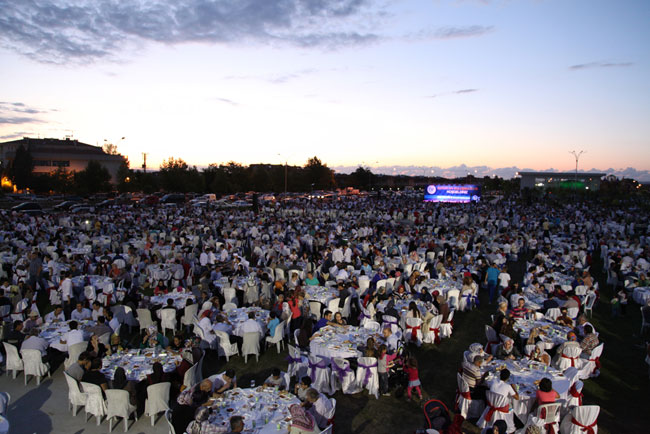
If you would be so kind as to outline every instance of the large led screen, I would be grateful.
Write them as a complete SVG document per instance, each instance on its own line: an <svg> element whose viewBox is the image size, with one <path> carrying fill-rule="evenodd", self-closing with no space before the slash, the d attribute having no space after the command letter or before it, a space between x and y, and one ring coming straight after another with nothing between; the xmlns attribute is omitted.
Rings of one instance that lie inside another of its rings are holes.
<svg viewBox="0 0 650 434"><path fill-rule="evenodd" d="M428 185L426 188L424 198L424 202L437 202L460 203L478 202L480 199L480 188L476 185Z"/></svg>

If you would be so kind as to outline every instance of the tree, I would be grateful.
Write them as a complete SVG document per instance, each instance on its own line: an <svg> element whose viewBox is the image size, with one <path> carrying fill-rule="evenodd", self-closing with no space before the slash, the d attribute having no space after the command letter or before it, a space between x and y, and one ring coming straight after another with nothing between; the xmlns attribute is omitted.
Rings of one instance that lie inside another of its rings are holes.
<svg viewBox="0 0 650 434"><path fill-rule="evenodd" d="M118 146L114 144L109 142L105 142L102 148L105 153L111 155L118 155L119 153L117 147Z"/></svg>
<svg viewBox="0 0 650 434"><path fill-rule="evenodd" d="M111 190L111 186L110 182L111 178L109 171L97 161L91 160L83 171L76 172L74 176L74 181L76 188L79 193L85 194L110 191Z"/></svg>
<svg viewBox="0 0 650 434"><path fill-rule="evenodd" d="M372 172L368 169L360 166L351 174L354 181L354 185L359 188L365 186L369 191L372 177Z"/></svg>
<svg viewBox="0 0 650 434"><path fill-rule="evenodd" d="M305 190L311 189L312 185L316 189L327 189L335 186L334 173L331 169L324 165L318 157L314 156L308 160L305 167L306 175L306 181L308 185L303 186Z"/></svg>
<svg viewBox="0 0 650 434"><path fill-rule="evenodd" d="M117 175L117 185L118 191L122 192L135 191L135 187L133 182L133 172L130 168L130 164L127 157L125 158L118 168Z"/></svg>
<svg viewBox="0 0 650 434"><path fill-rule="evenodd" d="M161 185L163 189L167 191L184 192L199 192L204 190L204 183L203 178L194 165L191 169L185 161L179 158L170 157L168 160L164 160L160 169Z"/></svg>
<svg viewBox="0 0 650 434"><path fill-rule="evenodd" d="M10 171L12 180L18 189L23 189L29 187L32 180L32 172L34 165L32 156L29 150L22 145L20 145L15 154Z"/></svg>

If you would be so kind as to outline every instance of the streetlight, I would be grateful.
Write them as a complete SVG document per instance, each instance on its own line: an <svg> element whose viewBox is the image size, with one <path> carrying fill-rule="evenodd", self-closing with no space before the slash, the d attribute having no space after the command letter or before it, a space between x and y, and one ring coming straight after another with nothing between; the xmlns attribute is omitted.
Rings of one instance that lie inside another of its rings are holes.
<svg viewBox="0 0 650 434"><path fill-rule="evenodd" d="M586 151L582 150L578 152L574 151L569 151L569 153L573 155L575 157L576 165L575 172L575 176L576 188L577 188L578 168L578 164L580 156L584 153L586 153Z"/></svg>

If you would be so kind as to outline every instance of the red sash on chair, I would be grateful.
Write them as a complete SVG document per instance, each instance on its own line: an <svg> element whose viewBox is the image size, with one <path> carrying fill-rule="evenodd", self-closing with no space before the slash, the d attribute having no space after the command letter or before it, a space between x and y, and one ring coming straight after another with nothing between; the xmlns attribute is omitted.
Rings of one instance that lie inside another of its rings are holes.
<svg viewBox="0 0 650 434"><path fill-rule="evenodd" d="M570 387L569 391L570 395L575 398L578 398L579 406L582 406L583 393L576 390L575 384L574 384Z"/></svg>
<svg viewBox="0 0 650 434"><path fill-rule="evenodd" d="M595 359L589 359L590 362L594 362L595 365L593 370L592 373L592 374L596 374L594 373L601 368L600 357L596 357Z"/></svg>
<svg viewBox="0 0 650 434"><path fill-rule="evenodd" d="M582 428L582 431L587 433L588 434L595 434L593 427L597 424L597 420L592 423L592 424L587 426L582 424L579 422L573 417L571 419L571 423Z"/></svg>
<svg viewBox="0 0 650 434"><path fill-rule="evenodd" d="M575 363L576 357L571 357L564 354L562 354L561 357L566 359L570 359L571 361L571 367L575 367Z"/></svg>
<svg viewBox="0 0 650 434"><path fill-rule="evenodd" d="M411 340L413 341L417 341L417 331L420 330L421 330L421 326L408 326L407 324L407 333L409 329L410 331L411 329Z"/></svg>
<svg viewBox="0 0 650 434"><path fill-rule="evenodd" d="M439 336L440 332L440 328L429 328L429 332L434 332L434 341L436 344L440 344L441 340Z"/></svg>
<svg viewBox="0 0 650 434"><path fill-rule="evenodd" d="M555 434L555 422L545 423L544 427L546 434ZM542 408L540 413L540 417L545 420L546 416L546 408Z"/></svg>
<svg viewBox="0 0 650 434"><path fill-rule="evenodd" d="M485 417L485 421L489 422L492 420L493 414L497 411L504 413L508 413L509 411L509 405L508 405L501 407L494 407L492 404L488 403L488 411Z"/></svg>
<svg viewBox="0 0 650 434"><path fill-rule="evenodd" d="M456 391L455 406L455 411L458 411L459 409L459 397L462 397L467 400L471 400L471 395L469 391L465 392L462 392L459 390Z"/></svg>

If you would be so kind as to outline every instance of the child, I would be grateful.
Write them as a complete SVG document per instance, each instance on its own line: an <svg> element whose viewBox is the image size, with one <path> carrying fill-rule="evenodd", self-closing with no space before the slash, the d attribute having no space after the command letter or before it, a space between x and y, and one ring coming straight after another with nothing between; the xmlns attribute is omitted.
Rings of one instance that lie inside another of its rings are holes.
<svg viewBox="0 0 650 434"><path fill-rule="evenodd" d="M387 346L383 343L379 348L378 367L379 383L380 393L386 396L391 395L388 391L389 386L389 382L388 369L395 365L393 362L389 362L387 358Z"/></svg>
<svg viewBox="0 0 650 434"><path fill-rule="evenodd" d="M278 387L279 390L283 390L289 386L285 384L285 379L281 377L281 372L279 368L273 368L272 375L267 378L264 383L263 387Z"/></svg>
<svg viewBox="0 0 650 434"><path fill-rule="evenodd" d="M306 394L307 390L309 390L311 386L311 378L307 375L305 375L298 384L295 385L295 388L294 392L296 396L298 396L299 399L304 402L306 399Z"/></svg>
<svg viewBox="0 0 650 434"><path fill-rule="evenodd" d="M404 372L408 375L409 381L407 389L407 395L410 401L412 397L411 395L412 389L415 389L419 396L420 401L422 398L422 394L420 386L421 384L419 378L418 367L417 360L413 357L408 359L407 364L404 369Z"/></svg>

